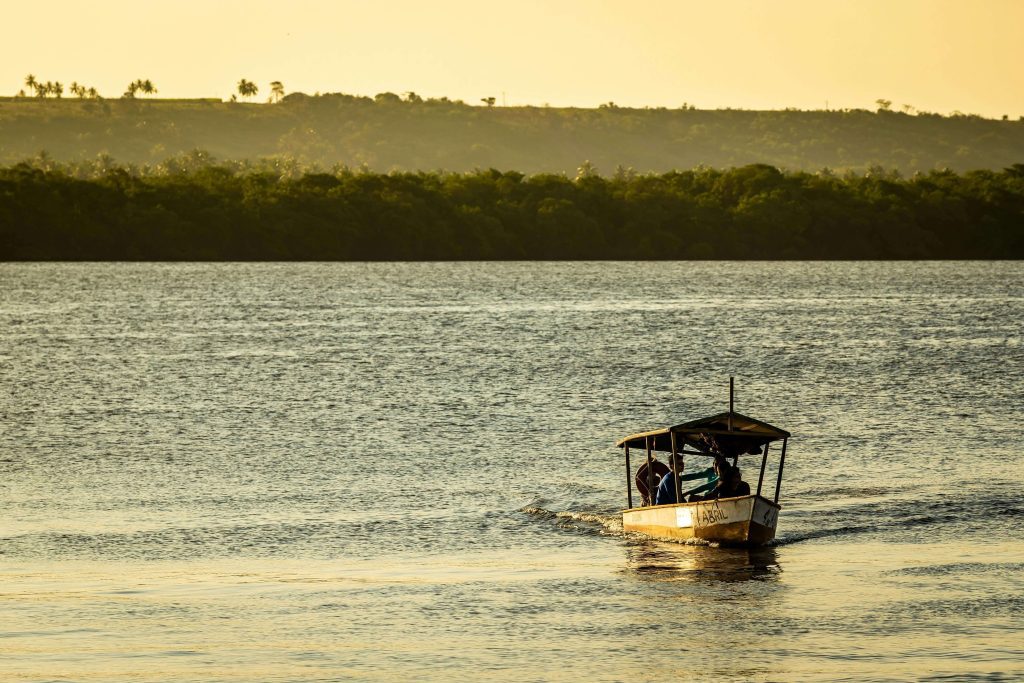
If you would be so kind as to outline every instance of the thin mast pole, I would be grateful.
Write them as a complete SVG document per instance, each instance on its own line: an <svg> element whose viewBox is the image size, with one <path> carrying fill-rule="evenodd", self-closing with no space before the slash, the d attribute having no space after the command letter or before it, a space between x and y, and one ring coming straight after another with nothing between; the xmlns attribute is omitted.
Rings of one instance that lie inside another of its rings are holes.
<svg viewBox="0 0 1024 683"><path fill-rule="evenodd" d="M732 432L733 426L732 419L732 415L734 408L734 377L730 375L729 394L729 405L728 426L728 430Z"/></svg>
<svg viewBox="0 0 1024 683"><path fill-rule="evenodd" d="M780 462L778 472L777 483L775 492L774 501L777 505L778 502L781 485L785 457L787 444L788 439L783 439L782 449L780 458Z"/></svg>
<svg viewBox="0 0 1024 683"><path fill-rule="evenodd" d="M628 444L624 446L625 456L626 477L627 499L627 509L632 509L632 481L630 463L630 453Z"/></svg>

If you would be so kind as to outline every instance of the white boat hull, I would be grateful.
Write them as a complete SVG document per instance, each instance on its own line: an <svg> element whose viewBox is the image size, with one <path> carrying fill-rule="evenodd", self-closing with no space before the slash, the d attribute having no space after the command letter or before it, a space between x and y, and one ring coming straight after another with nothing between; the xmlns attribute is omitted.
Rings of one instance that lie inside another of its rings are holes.
<svg viewBox="0 0 1024 683"><path fill-rule="evenodd" d="M730 545L762 545L774 539L780 506L761 496L752 495L740 497L689 503L641 507L622 511L624 531L642 533L657 538L686 540L695 538Z"/></svg>

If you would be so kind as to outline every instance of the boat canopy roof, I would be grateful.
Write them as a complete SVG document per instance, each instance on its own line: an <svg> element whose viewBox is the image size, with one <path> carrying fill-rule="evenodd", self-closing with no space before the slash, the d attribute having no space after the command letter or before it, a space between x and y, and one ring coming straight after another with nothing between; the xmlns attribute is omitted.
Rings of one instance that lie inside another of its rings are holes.
<svg viewBox="0 0 1024 683"><path fill-rule="evenodd" d="M681 451L686 445L710 456L721 454L730 457L743 454L759 454L764 446L773 441L789 438L789 432L741 414L727 411L713 416L702 418L671 427L629 435L615 444L620 448L646 449L649 438L652 451L672 452L671 434L675 433L677 449Z"/></svg>

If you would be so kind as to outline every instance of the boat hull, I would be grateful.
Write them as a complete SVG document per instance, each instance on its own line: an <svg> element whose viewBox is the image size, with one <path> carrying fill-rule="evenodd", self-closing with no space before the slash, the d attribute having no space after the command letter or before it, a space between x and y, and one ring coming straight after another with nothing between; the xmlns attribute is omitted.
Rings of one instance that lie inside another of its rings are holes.
<svg viewBox="0 0 1024 683"><path fill-rule="evenodd" d="M641 533L657 538L682 540L697 539L728 545L762 545L774 540L780 506L761 496L752 495L708 501L641 507L622 511L624 531Z"/></svg>

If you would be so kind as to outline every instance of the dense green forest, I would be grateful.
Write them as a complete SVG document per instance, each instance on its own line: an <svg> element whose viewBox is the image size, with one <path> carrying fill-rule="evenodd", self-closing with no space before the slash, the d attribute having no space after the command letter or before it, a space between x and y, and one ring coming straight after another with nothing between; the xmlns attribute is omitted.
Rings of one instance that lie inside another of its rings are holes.
<svg viewBox="0 0 1024 683"><path fill-rule="evenodd" d="M369 173L340 169L333 173L287 174L270 167L212 163L193 158L174 169L93 168L92 173L46 160L0 168L0 260L439 260L484 259L1016 259L1024 257L1024 164L997 171L934 171L907 179L877 169L865 174L784 172L761 163L728 170L704 168L660 174L621 173L606 179L584 165L575 177L490 170L467 173Z"/></svg>
<svg viewBox="0 0 1024 683"><path fill-rule="evenodd" d="M490 167L512 169L527 173L571 173L585 159L610 176L618 167L660 173L702 165L723 168L760 162L789 170L865 171L875 165L909 174L934 170L1000 169L1024 160L1024 121L985 119L977 116L889 110L797 111L698 110L691 107L636 109L607 104L595 109L536 107L471 106L458 101L383 93L373 98L340 94L309 96L294 92L274 103L222 102L218 100L163 100L131 96L117 99L28 97L0 98L0 164L13 164L44 151L58 161L88 161L105 154L125 163L153 165L198 148L224 159L271 159L328 169L337 164L379 172L423 170L461 172Z"/></svg>

